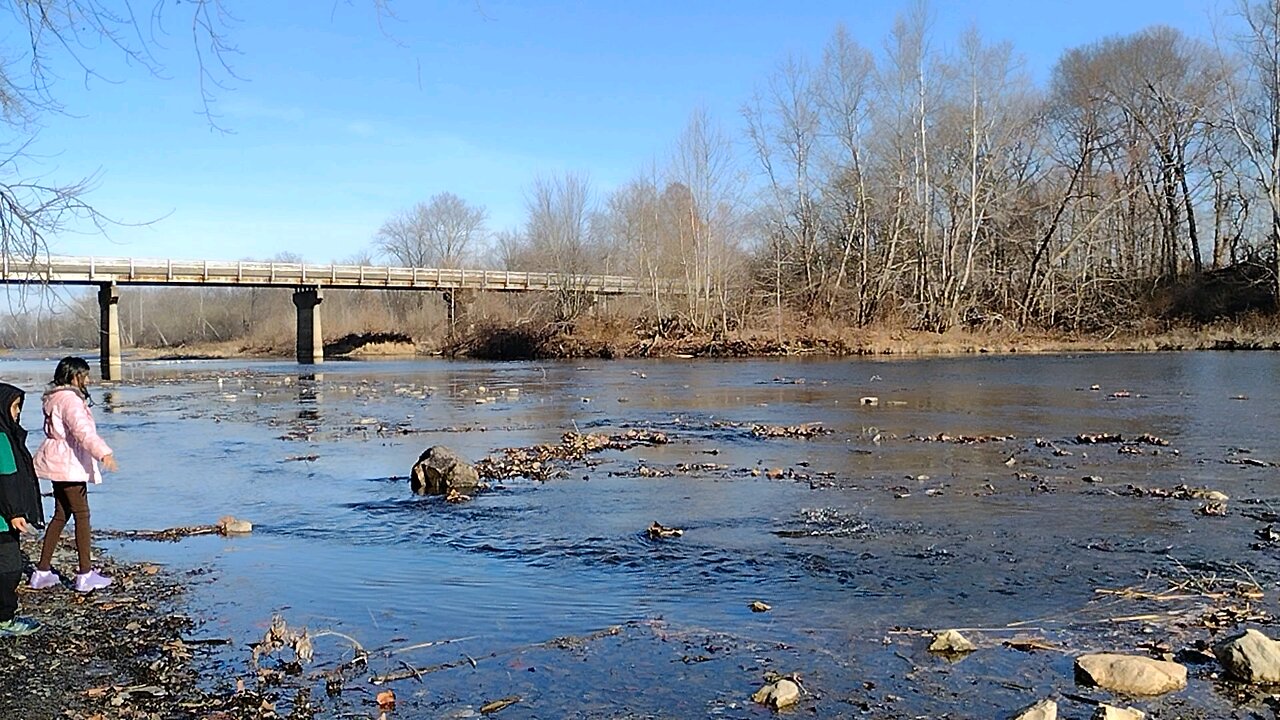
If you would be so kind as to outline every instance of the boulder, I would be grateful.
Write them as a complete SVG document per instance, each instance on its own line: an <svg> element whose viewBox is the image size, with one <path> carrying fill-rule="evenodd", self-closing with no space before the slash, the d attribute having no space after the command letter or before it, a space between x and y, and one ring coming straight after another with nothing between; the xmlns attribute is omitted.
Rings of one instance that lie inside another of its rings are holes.
<svg viewBox="0 0 1280 720"><path fill-rule="evenodd" d="M251 521L236 518L229 515L221 517L216 524L219 534L226 535L247 534L251 533L253 527Z"/></svg>
<svg viewBox="0 0 1280 720"><path fill-rule="evenodd" d="M928 648L929 652L952 655L972 652L976 649L975 645L956 630L946 630L937 634Z"/></svg>
<svg viewBox="0 0 1280 720"><path fill-rule="evenodd" d="M1097 706L1090 720L1145 720L1145 713L1133 708L1120 708L1108 705L1104 703Z"/></svg>
<svg viewBox="0 0 1280 720"><path fill-rule="evenodd" d="M451 490L464 494L475 489L480 484L476 468L452 450L444 446L432 446L421 455L411 471L411 487L414 492L420 494L447 495Z"/></svg>
<svg viewBox="0 0 1280 720"><path fill-rule="evenodd" d="M1271 684L1280 683L1280 643L1252 628L1228 637L1213 647L1214 654L1231 677L1248 683Z"/></svg>
<svg viewBox="0 0 1280 720"><path fill-rule="evenodd" d="M1058 707L1056 702L1051 699L1043 699L1014 713L1009 720L1057 720L1058 714Z"/></svg>
<svg viewBox="0 0 1280 720"><path fill-rule="evenodd" d="M1076 681L1083 684L1094 685L1113 692L1139 696L1151 696L1185 688L1187 680L1187 669L1178 663L1151 659L1145 657L1108 653L1080 655L1075 664Z"/></svg>
<svg viewBox="0 0 1280 720"><path fill-rule="evenodd" d="M762 687L752 696L752 700L765 705L776 710L790 706L798 701L800 694L799 686L791 680L783 678Z"/></svg>

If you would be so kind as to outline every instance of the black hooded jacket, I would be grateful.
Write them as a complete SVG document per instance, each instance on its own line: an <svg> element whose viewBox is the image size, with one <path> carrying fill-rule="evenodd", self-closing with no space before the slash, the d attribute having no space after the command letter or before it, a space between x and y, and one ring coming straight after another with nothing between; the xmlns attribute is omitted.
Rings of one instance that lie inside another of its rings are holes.
<svg viewBox="0 0 1280 720"><path fill-rule="evenodd" d="M37 479L34 470L32 456L26 445L27 431L11 416L10 409L15 399L25 398L25 392L10 384L0 383L0 432L4 437L0 441L9 447L0 446L0 517L7 526L14 517L24 517L31 525L40 526L44 524L44 516Z"/></svg>

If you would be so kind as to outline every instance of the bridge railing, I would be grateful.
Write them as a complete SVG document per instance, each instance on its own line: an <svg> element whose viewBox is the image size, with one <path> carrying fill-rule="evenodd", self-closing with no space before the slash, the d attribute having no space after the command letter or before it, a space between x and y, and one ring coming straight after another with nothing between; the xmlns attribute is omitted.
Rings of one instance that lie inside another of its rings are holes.
<svg viewBox="0 0 1280 720"><path fill-rule="evenodd" d="M465 269L246 261L228 262L74 256L54 256L18 263L5 254L0 272L0 282L100 283L170 285L228 285L296 287L307 286L360 289L468 289L506 291L547 291L564 289L605 294L635 294L651 292L654 285L639 278L619 275L569 275L553 273Z"/></svg>

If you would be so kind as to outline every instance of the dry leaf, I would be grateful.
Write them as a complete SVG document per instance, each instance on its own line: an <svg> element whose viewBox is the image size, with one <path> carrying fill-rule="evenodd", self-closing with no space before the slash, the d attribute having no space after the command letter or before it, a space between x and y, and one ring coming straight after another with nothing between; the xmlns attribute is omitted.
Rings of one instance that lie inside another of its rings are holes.
<svg viewBox="0 0 1280 720"><path fill-rule="evenodd" d="M387 690L377 694L376 699L377 703L380 708L387 709L394 708L396 701L395 693L391 690Z"/></svg>

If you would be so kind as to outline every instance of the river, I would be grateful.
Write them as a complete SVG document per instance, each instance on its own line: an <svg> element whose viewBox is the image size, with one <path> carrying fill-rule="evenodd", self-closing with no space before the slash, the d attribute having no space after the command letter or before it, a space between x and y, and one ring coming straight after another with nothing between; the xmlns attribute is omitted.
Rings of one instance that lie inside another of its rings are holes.
<svg viewBox="0 0 1280 720"><path fill-rule="evenodd" d="M1194 618L1197 602L1141 604L1101 591L1252 578L1266 591L1257 607L1275 608L1276 551L1255 538L1278 498L1275 429L1280 426L1280 356L1268 353L1139 354L939 357L915 359L687 360L485 363L437 360L334 362L313 368L270 361L126 362L124 381L93 388L99 425L122 467L91 495L95 528L125 530L211 523L228 513L254 522L251 536L198 536L175 543L103 541L118 556L161 563L187 577L200 635L232 638L236 644L203 659L230 668L277 612L293 624L342 632L372 651L369 675L471 658L465 665L397 683L398 717L468 717L489 699L520 696L500 717L767 717L749 698L767 670L800 674L805 717L997 717L1054 692L1107 700L1072 681L1073 656L1089 649L1141 652L1140 643L1164 641L1174 650L1217 636L1201 625L1113 618L1173 610ZM632 428L661 430L670 444L601 453L547 483L513 478L458 506L411 494L406 475L423 449L441 443L474 460L503 448L557 442L566 431L619 432ZM1193 665L1188 690L1133 704L1161 717L1248 717L1261 703L1213 680L1214 665ZM29 355L0 360L2 377L31 391L24 420L39 442L38 390L57 360ZM1129 486L1172 489L1182 483L1231 495L1226 517L1202 516L1196 500L1132 496ZM929 655L923 630L965 627L980 649L959 662ZM820 423L830 433L808 438L757 438L751 426ZM1169 444L1076 444L1081 433L1151 434ZM369 711L373 689L354 682L329 712ZM346 641L327 635L316 640L316 661L331 664L350 655ZM651 541L643 531L653 520L686 531L678 538ZM459 641L391 655L398 648L447 638ZM1010 638L1034 638L1053 649L1028 651ZM1068 718L1088 716L1083 702L1063 711ZM585 636L581 642L545 643L561 636ZM591 635L618 624L616 635ZM773 610L751 612L757 599Z"/></svg>

